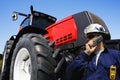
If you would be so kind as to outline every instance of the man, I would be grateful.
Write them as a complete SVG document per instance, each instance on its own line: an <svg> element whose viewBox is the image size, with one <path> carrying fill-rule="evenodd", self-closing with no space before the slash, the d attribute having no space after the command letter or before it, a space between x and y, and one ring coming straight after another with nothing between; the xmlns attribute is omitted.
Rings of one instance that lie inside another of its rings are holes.
<svg viewBox="0 0 120 80"><path fill-rule="evenodd" d="M83 52L78 55L75 60L74 60L67 66L66 73L66 80L120 80L119 76L120 74L120 51L108 49L109 48L105 48L104 41L106 40L108 32L106 32L103 26L99 24L91 24L85 28L84 32L86 36L87 39L86 48ZM98 45L93 46L93 42L100 36L104 37L103 38L103 40L97 44Z"/></svg>

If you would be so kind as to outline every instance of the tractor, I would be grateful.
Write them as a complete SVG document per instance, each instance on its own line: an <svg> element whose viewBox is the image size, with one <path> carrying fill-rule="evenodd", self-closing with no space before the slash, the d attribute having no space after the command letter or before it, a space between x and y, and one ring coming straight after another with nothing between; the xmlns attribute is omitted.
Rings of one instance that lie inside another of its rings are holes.
<svg viewBox="0 0 120 80"><path fill-rule="evenodd" d="M86 38L83 31L85 27L89 25L89 24L96 23L101 24L109 33L109 31L106 25L102 19L94 14L88 11L83 11L69 16L65 18L58 21L55 17L49 15L41 12L35 11L31 5L30 9L31 13L30 14L26 14L18 12L13 12L12 16L13 20L14 21L18 19L18 15L24 16L25 18L21 23L17 34L10 37L10 39L6 41L6 44L3 53L3 61L1 75L1 80L65 80L64 77L65 69L68 63L72 61L80 52L84 50L84 46L86 42L85 38ZM111 39L110 32L108 36L109 40L105 42L107 47L115 49L120 50L120 39L112 40Z"/></svg>

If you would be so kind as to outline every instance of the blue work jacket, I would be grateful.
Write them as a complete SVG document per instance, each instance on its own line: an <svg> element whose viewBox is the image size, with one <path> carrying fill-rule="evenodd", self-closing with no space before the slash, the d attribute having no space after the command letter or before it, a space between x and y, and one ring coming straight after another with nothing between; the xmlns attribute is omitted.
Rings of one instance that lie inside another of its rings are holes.
<svg viewBox="0 0 120 80"><path fill-rule="evenodd" d="M84 52L83 52L74 59L76 60L74 60L69 64L68 65L66 69L66 80L110 80L110 66L114 65L116 68L116 80L120 80L120 51L108 49L105 49L101 54L98 61L97 65L97 67L95 63L96 57L96 55L92 54L89 56Z"/></svg>

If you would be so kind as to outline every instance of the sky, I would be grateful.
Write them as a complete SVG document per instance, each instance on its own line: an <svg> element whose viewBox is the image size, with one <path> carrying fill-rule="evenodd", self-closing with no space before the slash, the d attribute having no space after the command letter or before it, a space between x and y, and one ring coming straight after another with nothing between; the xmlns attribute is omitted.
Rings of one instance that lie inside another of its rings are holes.
<svg viewBox="0 0 120 80"><path fill-rule="evenodd" d="M9 36L16 35L18 32L18 28L21 22L24 17L19 17L17 21L12 21L12 12L15 11L25 13L27 14L30 13L30 5L33 5L34 9L41 12L51 15L57 18L57 20L60 20L70 15L80 12L85 11L89 11L95 14L101 18L105 22L108 27L109 30L111 34L111 38L114 39L120 39L120 25L119 27L120 19L120 0L4 0L0 2L0 26L0 53L2 53L3 52L6 41L11 37Z"/></svg>

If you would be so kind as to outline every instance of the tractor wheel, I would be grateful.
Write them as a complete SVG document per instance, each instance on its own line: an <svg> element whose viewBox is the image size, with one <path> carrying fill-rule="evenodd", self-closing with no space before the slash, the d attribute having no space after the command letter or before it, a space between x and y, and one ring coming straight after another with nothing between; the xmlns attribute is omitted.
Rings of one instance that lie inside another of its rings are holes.
<svg viewBox="0 0 120 80"><path fill-rule="evenodd" d="M8 80L9 78L9 73L10 65L7 64L9 64L8 57L11 49L14 42L14 40L8 40L6 43L3 54L3 60L2 65L1 76L1 80Z"/></svg>
<svg viewBox="0 0 120 80"><path fill-rule="evenodd" d="M57 64L56 63L55 59L52 58L52 55L54 51L53 50L50 46L51 46L49 41L47 40L39 34L36 34L32 33L30 34L26 34L21 37L16 46L13 53L11 65L10 72L10 80L53 80L54 78L54 70Z"/></svg>

